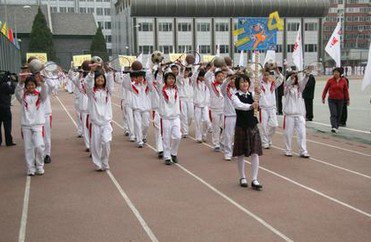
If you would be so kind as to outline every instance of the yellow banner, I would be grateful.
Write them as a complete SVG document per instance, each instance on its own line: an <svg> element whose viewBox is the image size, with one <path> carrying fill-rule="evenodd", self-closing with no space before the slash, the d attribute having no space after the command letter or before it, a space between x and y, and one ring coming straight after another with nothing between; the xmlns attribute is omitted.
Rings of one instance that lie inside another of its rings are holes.
<svg viewBox="0 0 371 242"><path fill-rule="evenodd" d="M247 35L246 37L236 41L234 44L234 45L238 47L245 44L250 41L250 39Z"/></svg>
<svg viewBox="0 0 371 242"><path fill-rule="evenodd" d="M214 59L215 55L203 55L203 61L206 62L210 62Z"/></svg>
<svg viewBox="0 0 371 242"><path fill-rule="evenodd" d="M245 33L245 29L244 28L240 28L233 31L233 36L237 36L241 34Z"/></svg>
<svg viewBox="0 0 371 242"><path fill-rule="evenodd" d="M177 53L172 53L174 54L169 54L169 57L170 61L175 62L173 61L180 60L184 60L186 55L185 54Z"/></svg>
<svg viewBox="0 0 371 242"><path fill-rule="evenodd" d="M283 31L284 24L283 20L280 19L278 11L274 11L276 12L272 12L269 16L268 23L268 29L271 30L278 29L276 30ZM274 19L276 23L274 24L273 25L273 21Z"/></svg>
<svg viewBox="0 0 371 242"><path fill-rule="evenodd" d="M136 56L135 56L119 55L119 62L121 67L130 67L131 64L136 60Z"/></svg>
<svg viewBox="0 0 371 242"><path fill-rule="evenodd" d="M44 64L48 61L47 58L47 54L45 53L26 53L26 57L27 61L31 56L37 57L36 58L39 60Z"/></svg>
<svg viewBox="0 0 371 242"><path fill-rule="evenodd" d="M81 64L84 62L82 61L89 60L91 59L91 55L89 54L85 54L87 55L74 55L73 58L73 65L74 67L78 67L82 65Z"/></svg>

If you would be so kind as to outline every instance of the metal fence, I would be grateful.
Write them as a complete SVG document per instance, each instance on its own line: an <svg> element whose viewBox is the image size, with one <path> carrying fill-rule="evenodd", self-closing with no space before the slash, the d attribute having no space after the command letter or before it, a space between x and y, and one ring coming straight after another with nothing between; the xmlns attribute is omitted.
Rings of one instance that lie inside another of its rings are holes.
<svg viewBox="0 0 371 242"><path fill-rule="evenodd" d="M0 34L0 70L13 72L14 73L18 73L19 70L21 66L21 54L20 50L16 48L16 46L7 39L4 35Z"/></svg>

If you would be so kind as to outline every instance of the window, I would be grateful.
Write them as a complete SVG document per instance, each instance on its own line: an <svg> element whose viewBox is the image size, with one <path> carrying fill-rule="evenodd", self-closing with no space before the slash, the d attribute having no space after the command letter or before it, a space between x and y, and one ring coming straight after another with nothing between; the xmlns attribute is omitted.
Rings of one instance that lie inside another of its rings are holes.
<svg viewBox="0 0 371 242"><path fill-rule="evenodd" d="M210 31L210 23L197 23L197 31L202 32L206 32Z"/></svg>
<svg viewBox="0 0 371 242"><path fill-rule="evenodd" d="M94 8L90 8L90 6L87 10L88 13L94 14Z"/></svg>
<svg viewBox="0 0 371 242"><path fill-rule="evenodd" d="M87 9L85 8L81 8L79 9L80 13L87 13Z"/></svg>
<svg viewBox="0 0 371 242"><path fill-rule="evenodd" d="M210 45L201 45L199 46L200 52L200 53L204 54L208 54L212 52L211 51Z"/></svg>
<svg viewBox="0 0 371 242"><path fill-rule="evenodd" d="M282 45L277 44L276 47L276 52L278 53L282 53L283 52Z"/></svg>
<svg viewBox="0 0 371 242"><path fill-rule="evenodd" d="M172 23L168 22L162 22L164 23L159 23L159 31L167 32L172 31Z"/></svg>
<svg viewBox="0 0 371 242"><path fill-rule="evenodd" d="M75 8L73 7L68 7L67 11L70 13L74 13L75 12Z"/></svg>
<svg viewBox="0 0 371 242"><path fill-rule="evenodd" d="M193 48L192 47L191 45L179 45L178 48L178 53L183 53L187 51L189 51Z"/></svg>
<svg viewBox="0 0 371 242"><path fill-rule="evenodd" d="M216 31L222 32L226 32L229 31L229 24L227 23L216 23Z"/></svg>
<svg viewBox="0 0 371 242"><path fill-rule="evenodd" d="M101 8L97 8L96 10L96 14L100 16L104 15L103 14L103 9Z"/></svg>
<svg viewBox="0 0 371 242"><path fill-rule="evenodd" d="M60 7L60 12L62 13L66 13L67 12L67 8L65 7Z"/></svg>
<svg viewBox="0 0 371 242"><path fill-rule="evenodd" d="M51 7L51 12L54 12L52 13L57 12L58 12L57 9L57 7Z"/></svg>
<svg viewBox="0 0 371 242"><path fill-rule="evenodd" d="M111 35L107 35L106 37L106 41L107 43L111 43L112 41L112 36Z"/></svg>
<svg viewBox="0 0 371 242"><path fill-rule="evenodd" d="M305 23L305 31L317 31L318 29L318 24L316 23Z"/></svg>
<svg viewBox="0 0 371 242"><path fill-rule="evenodd" d="M287 28L288 31L298 31L299 27L299 23L288 23Z"/></svg>
<svg viewBox="0 0 371 242"><path fill-rule="evenodd" d="M98 26L103 29L104 27L103 22L99 21L98 22Z"/></svg>
<svg viewBox="0 0 371 242"><path fill-rule="evenodd" d="M139 52L146 54L148 53L152 53L154 50L153 46L145 45L143 46L139 46Z"/></svg>
<svg viewBox="0 0 371 242"><path fill-rule="evenodd" d="M104 10L104 14L105 16L109 16L111 13L110 12L110 8L105 8Z"/></svg>
<svg viewBox="0 0 371 242"><path fill-rule="evenodd" d="M291 44L287 45L287 52L292 52L294 47L294 44Z"/></svg>
<svg viewBox="0 0 371 242"><path fill-rule="evenodd" d="M229 53L229 45L219 45L219 49L221 54L228 53Z"/></svg>
<svg viewBox="0 0 371 242"><path fill-rule="evenodd" d="M159 46L160 51L164 53L164 54L168 54L173 52L173 46L171 45L162 45L164 46Z"/></svg>
<svg viewBox="0 0 371 242"><path fill-rule="evenodd" d="M181 32L187 32L191 31L191 23L178 23L178 31Z"/></svg>
<svg viewBox="0 0 371 242"><path fill-rule="evenodd" d="M305 44L304 47L305 52L317 52L317 45L315 44Z"/></svg>
<svg viewBox="0 0 371 242"><path fill-rule="evenodd" d="M105 29L111 29L111 22L105 22Z"/></svg>
<svg viewBox="0 0 371 242"><path fill-rule="evenodd" d="M138 31L148 32L149 31L153 31L153 24L151 23L141 23L138 25L140 25L138 29Z"/></svg>

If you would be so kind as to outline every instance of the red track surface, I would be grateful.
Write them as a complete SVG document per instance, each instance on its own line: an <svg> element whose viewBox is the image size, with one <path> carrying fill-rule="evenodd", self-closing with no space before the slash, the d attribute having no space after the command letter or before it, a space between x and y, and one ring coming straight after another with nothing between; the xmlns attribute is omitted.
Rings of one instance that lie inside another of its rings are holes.
<svg viewBox="0 0 371 242"><path fill-rule="evenodd" d="M182 139L179 154L180 164L169 167L164 165L151 148L155 142L150 134L148 145L143 149L138 149L123 136L119 97L113 96L114 129L110 160L111 172L95 173L89 154L85 152L82 139L76 138L75 126L69 115L75 117L72 95L60 92L59 99L53 97L52 163L47 165L45 176L28 178L25 175L24 153L20 133L18 103L13 108L13 132L18 146L0 148L0 153L2 168L0 172L0 241L15 241L24 236L27 241L218 241L272 241L283 240L306 241L369 241L371 234L371 146L308 131L308 149L313 159L291 158L283 157L283 137L279 129L274 138L274 148L264 151L259 176L265 190L259 192L239 187L236 161L223 161L223 154L213 152L207 144L197 144L192 138ZM24 203L26 180L30 179L29 202Z"/></svg>

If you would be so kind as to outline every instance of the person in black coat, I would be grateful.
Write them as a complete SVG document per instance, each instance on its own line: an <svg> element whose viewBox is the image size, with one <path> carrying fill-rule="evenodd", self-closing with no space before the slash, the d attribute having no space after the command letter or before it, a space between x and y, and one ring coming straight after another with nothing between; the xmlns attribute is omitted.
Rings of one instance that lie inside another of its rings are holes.
<svg viewBox="0 0 371 242"><path fill-rule="evenodd" d="M11 134L12 124L11 101L11 97L13 93L14 95L16 84L17 86L17 76L8 72L4 72L0 77L0 146L2 143L2 135L1 128L2 124L4 125L5 137L5 143L7 146L11 146L15 145Z"/></svg>
<svg viewBox="0 0 371 242"><path fill-rule="evenodd" d="M303 99L304 99L306 111L306 120L308 121L312 121L314 116L313 115L313 103L315 87L315 81L316 83L315 77L311 74L310 73L308 81L302 94Z"/></svg>

